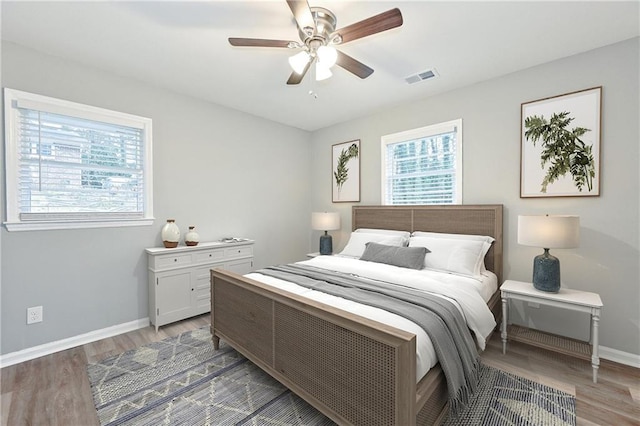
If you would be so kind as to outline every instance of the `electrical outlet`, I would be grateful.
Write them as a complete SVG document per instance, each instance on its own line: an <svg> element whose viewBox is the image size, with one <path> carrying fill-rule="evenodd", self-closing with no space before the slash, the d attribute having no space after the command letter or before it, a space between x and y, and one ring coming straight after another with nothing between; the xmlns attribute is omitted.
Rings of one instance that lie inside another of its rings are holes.
<svg viewBox="0 0 640 426"><path fill-rule="evenodd" d="M29 324L38 323L43 321L43 307L41 306L37 306L35 307L27 308L27 324Z"/></svg>

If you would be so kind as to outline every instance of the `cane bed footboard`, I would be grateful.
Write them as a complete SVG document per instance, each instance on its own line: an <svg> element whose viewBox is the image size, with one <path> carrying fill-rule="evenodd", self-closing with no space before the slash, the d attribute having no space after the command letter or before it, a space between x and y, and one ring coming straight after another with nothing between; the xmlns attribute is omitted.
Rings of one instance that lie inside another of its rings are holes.
<svg viewBox="0 0 640 426"><path fill-rule="evenodd" d="M212 334L224 340L257 365L339 424L370 425L414 425L416 420L415 335L261 284L228 271L216 269L211 272L212 288Z"/></svg>

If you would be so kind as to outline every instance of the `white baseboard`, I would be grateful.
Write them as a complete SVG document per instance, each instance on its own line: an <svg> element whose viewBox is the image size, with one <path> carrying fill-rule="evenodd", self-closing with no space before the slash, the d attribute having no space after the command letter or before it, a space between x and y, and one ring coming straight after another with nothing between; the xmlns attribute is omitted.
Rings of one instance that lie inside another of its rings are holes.
<svg viewBox="0 0 640 426"><path fill-rule="evenodd" d="M0 355L0 368L5 367L78 346L139 329L147 327L150 325L149 317L125 323L94 331L58 341L52 342L3 355ZM599 346L599 356L604 359L637 368L640 368L640 355L633 354L602 346Z"/></svg>
<svg viewBox="0 0 640 426"><path fill-rule="evenodd" d="M0 355L0 367L5 367L71 348L138 329L144 328L149 326L150 322L149 318L144 318L117 325L75 336L65 339L40 345L3 355Z"/></svg>
<svg viewBox="0 0 640 426"><path fill-rule="evenodd" d="M630 353L621 351L607 347L599 346L599 356L604 359L637 368L640 368L640 355Z"/></svg>

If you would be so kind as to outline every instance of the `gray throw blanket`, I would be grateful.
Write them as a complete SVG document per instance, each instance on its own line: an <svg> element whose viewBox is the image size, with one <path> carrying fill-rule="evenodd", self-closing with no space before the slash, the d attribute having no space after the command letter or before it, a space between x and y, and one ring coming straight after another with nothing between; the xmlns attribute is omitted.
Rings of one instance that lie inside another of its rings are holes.
<svg viewBox="0 0 640 426"><path fill-rule="evenodd" d="M406 318L423 328L431 340L447 381L450 409L454 415L466 406L478 383L479 356L472 336L461 313L454 304L443 298L409 288L375 280L309 266L291 264L270 267L256 271L261 274L292 282L298 285L368 305L380 308Z"/></svg>

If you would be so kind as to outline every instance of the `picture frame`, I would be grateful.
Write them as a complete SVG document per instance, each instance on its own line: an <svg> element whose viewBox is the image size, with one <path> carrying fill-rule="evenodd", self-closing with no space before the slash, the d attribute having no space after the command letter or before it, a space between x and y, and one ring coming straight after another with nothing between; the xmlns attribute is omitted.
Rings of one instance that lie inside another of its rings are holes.
<svg viewBox="0 0 640 426"><path fill-rule="evenodd" d="M602 86L591 88L528 102L521 103L521 198L543 197L600 196L601 112Z"/></svg>
<svg viewBox="0 0 640 426"><path fill-rule="evenodd" d="M331 174L332 186L332 202L336 203L345 202L360 202L360 159L361 155L360 144L360 140L353 140L332 145L332 170Z"/></svg>

